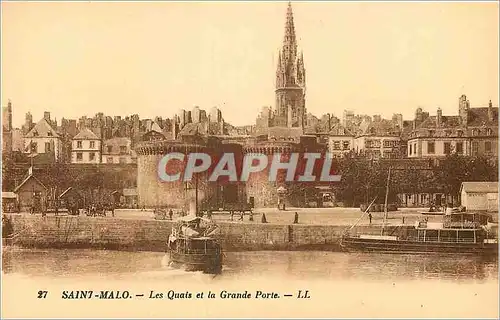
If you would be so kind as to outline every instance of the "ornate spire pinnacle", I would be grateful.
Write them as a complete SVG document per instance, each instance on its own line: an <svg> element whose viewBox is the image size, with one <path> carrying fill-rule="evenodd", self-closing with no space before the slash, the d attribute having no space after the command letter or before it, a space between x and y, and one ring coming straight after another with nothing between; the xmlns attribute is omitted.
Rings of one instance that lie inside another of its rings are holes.
<svg viewBox="0 0 500 320"><path fill-rule="evenodd" d="M283 51L285 56L287 60L292 60L293 62L296 58L297 47L295 30L294 23L292 6L291 5L291 1L289 1L287 10L285 27L285 31L283 45Z"/></svg>

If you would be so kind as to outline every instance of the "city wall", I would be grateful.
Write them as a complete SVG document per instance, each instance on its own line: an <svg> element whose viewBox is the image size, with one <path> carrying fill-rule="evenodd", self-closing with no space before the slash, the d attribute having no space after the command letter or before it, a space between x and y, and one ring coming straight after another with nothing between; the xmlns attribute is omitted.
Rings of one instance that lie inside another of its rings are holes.
<svg viewBox="0 0 500 320"><path fill-rule="evenodd" d="M19 215L10 215L13 227L14 239L13 244L25 247L48 248L91 248L121 250L165 251L167 240L171 230L172 222L163 220L144 220L99 218L76 216L47 217ZM336 251L340 250L339 243L340 237L346 226L301 225L271 224L227 222L219 222L222 244L225 251L283 250L321 250ZM362 231L376 234L381 231L378 227L370 226L361 226Z"/></svg>

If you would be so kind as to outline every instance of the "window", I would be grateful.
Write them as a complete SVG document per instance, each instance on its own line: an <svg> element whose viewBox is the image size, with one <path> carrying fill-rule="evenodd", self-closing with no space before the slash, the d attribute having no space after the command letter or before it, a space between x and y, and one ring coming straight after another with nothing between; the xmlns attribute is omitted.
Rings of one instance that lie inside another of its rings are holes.
<svg viewBox="0 0 500 320"><path fill-rule="evenodd" d="M109 163L113 163L113 157L107 157L106 162Z"/></svg>
<svg viewBox="0 0 500 320"><path fill-rule="evenodd" d="M31 147L31 152L33 153L37 153L38 151L37 144L36 142L32 142Z"/></svg>
<svg viewBox="0 0 500 320"><path fill-rule="evenodd" d="M427 150L428 154L434 154L435 152L435 142L430 142L430 140L427 144Z"/></svg>
<svg viewBox="0 0 500 320"><path fill-rule="evenodd" d="M429 130L429 135L430 137L434 136L434 130Z"/></svg>
<svg viewBox="0 0 500 320"><path fill-rule="evenodd" d="M383 157L386 158L391 158L391 151L387 150L383 152Z"/></svg>
<svg viewBox="0 0 500 320"><path fill-rule="evenodd" d="M112 152L112 147L113 146L109 145L107 147L107 152L110 153Z"/></svg>
<svg viewBox="0 0 500 320"><path fill-rule="evenodd" d="M93 148L91 149L95 148L95 141L90 141L90 148Z"/></svg>
<svg viewBox="0 0 500 320"><path fill-rule="evenodd" d="M90 152L89 155L89 159L90 161L94 161L95 159L95 153L94 152Z"/></svg>
<svg viewBox="0 0 500 320"><path fill-rule="evenodd" d="M45 152L47 153L51 152L51 143L49 142L45 142Z"/></svg>
<svg viewBox="0 0 500 320"><path fill-rule="evenodd" d="M492 134L492 130L493 129L489 128L486 130L486 134L489 136L493 135Z"/></svg>
<svg viewBox="0 0 500 320"><path fill-rule="evenodd" d="M393 146L393 144L391 140L384 140L383 143L384 148L389 148Z"/></svg>
<svg viewBox="0 0 500 320"><path fill-rule="evenodd" d="M409 147L409 155L412 155L412 144L410 144Z"/></svg>
<svg viewBox="0 0 500 320"><path fill-rule="evenodd" d="M49 136L53 136L53 135L52 131L48 131L47 134Z"/></svg>
<svg viewBox="0 0 500 320"><path fill-rule="evenodd" d="M451 152L451 146L450 142L445 142L444 145L444 153L446 154L450 154Z"/></svg>
<svg viewBox="0 0 500 320"><path fill-rule="evenodd" d="M477 141L473 141L472 144L472 151L473 155L476 155L478 152L478 143Z"/></svg>
<svg viewBox="0 0 500 320"><path fill-rule="evenodd" d="M334 141L333 148L335 150L340 150L340 141Z"/></svg>
<svg viewBox="0 0 500 320"><path fill-rule="evenodd" d="M127 150L126 146L120 146L120 153L122 154L126 153L126 148Z"/></svg>
<svg viewBox="0 0 500 320"><path fill-rule="evenodd" d="M458 130L457 133L458 137L462 137L463 135L463 131L462 130Z"/></svg>
<svg viewBox="0 0 500 320"><path fill-rule="evenodd" d="M349 141L343 141L343 149L345 150L349 150L349 145L350 145Z"/></svg>
<svg viewBox="0 0 500 320"><path fill-rule="evenodd" d="M126 163L126 158L124 157L120 157L119 159L119 163L122 164Z"/></svg>
<svg viewBox="0 0 500 320"><path fill-rule="evenodd" d="M82 161L83 159L83 154L80 152L79 151L76 155L76 160L78 161Z"/></svg>
<svg viewBox="0 0 500 320"><path fill-rule="evenodd" d="M491 152L491 142L489 141L485 141L485 151L487 152Z"/></svg>
<svg viewBox="0 0 500 320"><path fill-rule="evenodd" d="M77 141L77 148L80 149L82 148L82 141Z"/></svg>
<svg viewBox="0 0 500 320"><path fill-rule="evenodd" d="M463 142L457 142L456 145L456 150L457 154L463 154Z"/></svg>

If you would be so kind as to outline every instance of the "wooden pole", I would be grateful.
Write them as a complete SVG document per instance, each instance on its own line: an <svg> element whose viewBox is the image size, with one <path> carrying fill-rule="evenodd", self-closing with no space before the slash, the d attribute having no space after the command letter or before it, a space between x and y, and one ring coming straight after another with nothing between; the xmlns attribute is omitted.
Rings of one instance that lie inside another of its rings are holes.
<svg viewBox="0 0 500 320"><path fill-rule="evenodd" d="M391 168L389 168L388 176L387 180L386 189L385 199L384 208L384 215L383 226L381 232L381 234L382 236L385 228L387 217L387 206L389 190L389 184L390 180Z"/></svg>

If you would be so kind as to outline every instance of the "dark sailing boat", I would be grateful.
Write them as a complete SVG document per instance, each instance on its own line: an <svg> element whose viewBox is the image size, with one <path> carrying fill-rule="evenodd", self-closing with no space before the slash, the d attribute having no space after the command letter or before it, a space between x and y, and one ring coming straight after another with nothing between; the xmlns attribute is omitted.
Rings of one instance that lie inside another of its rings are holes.
<svg viewBox="0 0 500 320"><path fill-rule="evenodd" d="M353 228L369 210L375 199L356 223L343 233L340 246L347 251L359 251L393 253L455 253L489 255L498 255L498 229L494 232L492 226L492 215L481 212L466 212L452 213L442 216L442 220L438 222L429 222L428 218L416 222L414 226L405 226L399 227L389 233L385 228L387 216L387 199L389 187L390 173L389 168L386 191L384 222L380 234L350 234ZM395 231L400 231L395 235Z"/></svg>

